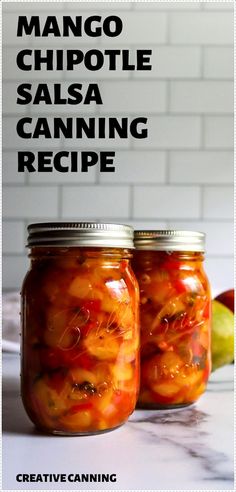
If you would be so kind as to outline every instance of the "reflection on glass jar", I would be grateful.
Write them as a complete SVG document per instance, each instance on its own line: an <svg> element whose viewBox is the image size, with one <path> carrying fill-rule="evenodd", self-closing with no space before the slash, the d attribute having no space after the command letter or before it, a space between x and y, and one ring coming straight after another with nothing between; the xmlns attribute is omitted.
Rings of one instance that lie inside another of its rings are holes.
<svg viewBox="0 0 236 492"><path fill-rule="evenodd" d="M203 268L204 235L200 233L175 231L136 231L135 236L135 245L137 249L134 256L133 268L138 280L140 288L141 344L141 386L139 398L139 406L150 408L175 408L188 405L196 401L205 390L211 368L210 347L210 332L211 300L209 283Z"/></svg>
<svg viewBox="0 0 236 492"><path fill-rule="evenodd" d="M77 224L49 224L29 226L29 244L31 251L32 266L25 279L22 290L22 397L27 413L37 427L47 432L65 434L83 434L100 432L114 428L125 422L134 409L136 403L139 383L139 361L138 286L130 265L132 242L132 228L119 226L76 223Z"/></svg>

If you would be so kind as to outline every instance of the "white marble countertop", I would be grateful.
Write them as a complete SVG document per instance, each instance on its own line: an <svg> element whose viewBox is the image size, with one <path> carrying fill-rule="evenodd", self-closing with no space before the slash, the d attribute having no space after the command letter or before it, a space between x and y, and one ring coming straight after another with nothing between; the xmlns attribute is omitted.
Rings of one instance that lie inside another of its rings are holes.
<svg viewBox="0 0 236 492"><path fill-rule="evenodd" d="M215 372L212 376L207 391L196 405L182 410L168 412L136 410L126 424L115 431L96 436L72 437L45 436L37 433L25 413L19 395L19 357L14 354L4 354L3 361L3 490L117 490L122 489L131 490L135 489L174 490L233 490L233 366L227 366ZM18 483L15 476L19 474L50 474L115 473L117 477L116 483Z"/></svg>

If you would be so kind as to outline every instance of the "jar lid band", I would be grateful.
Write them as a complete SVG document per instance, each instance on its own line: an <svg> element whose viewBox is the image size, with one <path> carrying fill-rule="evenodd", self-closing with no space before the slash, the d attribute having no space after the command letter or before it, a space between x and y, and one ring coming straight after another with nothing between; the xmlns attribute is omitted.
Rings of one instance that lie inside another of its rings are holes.
<svg viewBox="0 0 236 492"><path fill-rule="evenodd" d="M53 223L42 223L30 224L28 227L28 238L27 247L45 246L78 247L100 247L123 248L134 249L133 238L133 228L127 225L106 223L86 222L55 222Z"/></svg>
<svg viewBox="0 0 236 492"><path fill-rule="evenodd" d="M204 252L205 248L205 234L201 232L191 231L167 230L135 230L134 233L134 244L136 249L141 250L173 251L179 251Z"/></svg>

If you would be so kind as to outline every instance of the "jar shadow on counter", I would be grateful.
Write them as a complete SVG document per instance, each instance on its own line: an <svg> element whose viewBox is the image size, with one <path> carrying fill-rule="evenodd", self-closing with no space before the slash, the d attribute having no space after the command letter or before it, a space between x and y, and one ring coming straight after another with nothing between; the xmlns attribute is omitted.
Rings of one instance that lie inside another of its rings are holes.
<svg viewBox="0 0 236 492"><path fill-rule="evenodd" d="M20 395L20 384L19 377L4 377L2 384L2 428L3 432L7 433L20 434L34 434L35 430L27 416L22 405Z"/></svg>

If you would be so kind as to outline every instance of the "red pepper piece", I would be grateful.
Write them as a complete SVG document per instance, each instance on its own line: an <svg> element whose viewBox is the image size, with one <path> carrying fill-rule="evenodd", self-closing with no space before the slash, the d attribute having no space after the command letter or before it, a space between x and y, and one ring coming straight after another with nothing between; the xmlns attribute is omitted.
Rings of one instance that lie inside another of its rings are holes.
<svg viewBox="0 0 236 492"><path fill-rule="evenodd" d="M122 412L126 413L129 412L132 405L132 397L129 392L121 391L116 391L112 399L112 402L117 409L118 412L119 408L122 408Z"/></svg>
<svg viewBox="0 0 236 492"><path fill-rule="evenodd" d="M189 287L180 279L177 279L173 281L173 286L177 293L180 294L185 293L189 291Z"/></svg>
<svg viewBox="0 0 236 492"><path fill-rule="evenodd" d="M71 358L68 364L72 367L74 367L74 368L78 367L89 370L93 367L94 363L94 361L90 356L85 353L80 353L82 354L76 354L73 356Z"/></svg>
<svg viewBox="0 0 236 492"><path fill-rule="evenodd" d="M91 409L92 408L92 404L88 402L89 403L83 403L76 405L72 406L67 413L69 415L73 415L81 411L86 411Z"/></svg>
<svg viewBox="0 0 236 492"><path fill-rule="evenodd" d="M98 313L100 311L101 307L101 300L97 299L93 300L88 300L84 302L83 303L81 307L82 308L89 311L90 312L94 313Z"/></svg>
<svg viewBox="0 0 236 492"><path fill-rule="evenodd" d="M78 348L74 348L70 350L55 349L49 348L45 348L40 350L40 361L42 369L48 371L57 369L62 368L75 368L80 367L86 369L91 369L94 363L93 359L89 355L83 351L79 352Z"/></svg>
<svg viewBox="0 0 236 492"><path fill-rule="evenodd" d="M205 319L209 319L211 314L211 301L208 301L205 306L203 312L203 316Z"/></svg>
<svg viewBox="0 0 236 492"><path fill-rule="evenodd" d="M207 382L210 374L211 372L211 361L209 358L206 362L206 363L203 373L203 382Z"/></svg>
<svg viewBox="0 0 236 492"><path fill-rule="evenodd" d="M186 265L182 262L177 260L171 259L165 261L164 262L161 266L163 270L173 270L186 269Z"/></svg>

